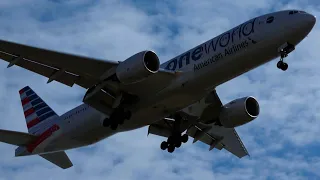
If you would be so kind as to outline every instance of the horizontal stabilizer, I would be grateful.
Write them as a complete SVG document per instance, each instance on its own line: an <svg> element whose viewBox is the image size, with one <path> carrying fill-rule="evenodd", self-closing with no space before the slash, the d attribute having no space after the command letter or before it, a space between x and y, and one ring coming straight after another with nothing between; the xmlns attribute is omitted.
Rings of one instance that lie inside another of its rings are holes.
<svg viewBox="0 0 320 180"><path fill-rule="evenodd" d="M38 137L27 133L13 131L5 130L0 130L0 142L4 142L5 143L19 146L23 146L27 145L32 142Z"/></svg>
<svg viewBox="0 0 320 180"><path fill-rule="evenodd" d="M63 150L62 152L58 152L46 154L39 155L43 158L58 166L63 169L66 169L72 167L73 165L66 153Z"/></svg>

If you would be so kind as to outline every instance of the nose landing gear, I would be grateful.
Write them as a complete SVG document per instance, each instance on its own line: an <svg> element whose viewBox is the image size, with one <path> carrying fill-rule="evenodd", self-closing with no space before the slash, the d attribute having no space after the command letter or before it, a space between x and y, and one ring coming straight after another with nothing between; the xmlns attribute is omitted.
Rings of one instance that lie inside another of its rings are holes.
<svg viewBox="0 0 320 180"><path fill-rule="evenodd" d="M294 50L295 50L295 46L287 42L286 43L279 47L278 51L280 54L280 60L277 64L277 67L282 70L285 71L288 69L288 64L283 61L288 55L288 54Z"/></svg>

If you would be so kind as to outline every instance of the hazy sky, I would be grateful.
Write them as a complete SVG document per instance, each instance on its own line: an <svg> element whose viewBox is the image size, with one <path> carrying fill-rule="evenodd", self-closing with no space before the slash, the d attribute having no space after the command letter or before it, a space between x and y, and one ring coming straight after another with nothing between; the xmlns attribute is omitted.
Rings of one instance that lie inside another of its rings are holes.
<svg viewBox="0 0 320 180"><path fill-rule="evenodd" d="M237 129L251 156L239 159L226 151L213 150L209 152L208 147L200 142L192 145L192 139L172 154L160 150L160 143L166 139L147 134L147 127L135 131L118 134L97 144L88 147L67 151L74 165L71 169L63 170L36 156L14 158L14 146L0 143L0 179L20 180L21 179L76 180L117 179L121 180L146 179L158 180L229 179L320 179L320 140L318 136L320 132L320 84L318 80L320 76L319 49L320 29L317 23L311 33L286 60L290 64L286 73L276 68L277 59L218 87L217 91L223 102L226 103L236 98L251 95L257 98L261 107L261 114L256 120ZM163 62L249 19L262 14L285 9L295 8L309 12L319 17L320 11L320 3L315 0L290 1L286 0L248 0L244 1L224 0L203 0L199 1L183 0L172 1L168 0L161 1L117 0L100 1L80 0L52 0L48 1L28 0L0 0L0 38L59 51L113 60L122 60L144 49L155 50ZM27 84L59 114L69 110L75 106L81 104L85 90L77 86L71 88L55 82L46 85L47 79L17 67L6 69L7 63L0 61L0 111L1 115L0 128L27 132L18 90Z"/></svg>

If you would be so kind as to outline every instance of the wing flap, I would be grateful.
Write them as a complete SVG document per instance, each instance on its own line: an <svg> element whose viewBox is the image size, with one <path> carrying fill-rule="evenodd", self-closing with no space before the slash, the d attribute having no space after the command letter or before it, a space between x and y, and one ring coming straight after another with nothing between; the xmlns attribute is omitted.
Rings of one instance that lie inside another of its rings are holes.
<svg viewBox="0 0 320 180"><path fill-rule="evenodd" d="M208 133L204 128L200 128L196 126L193 126L188 129L187 133L190 137L194 138L194 143L199 140L200 141L210 146L210 149L210 150L214 148L221 150L224 146L224 145L221 141L216 143L219 139L224 138L216 135ZM214 143L216 145L213 147L211 147Z"/></svg>
<svg viewBox="0 0 320 180"><path fill-rule="evenodd" d="M226 128L219 126L213 126L209 133L212 134L219 135L217 136L222 136L223 138L222 142L224 146L223 148L227 150L238 157L241 158L247 155L249 155L243 143L234 128Z"/></svg>
<svg viewBox="0 0 320 180"><path fill-rule="evenodd" d="M75 74L86 74L90 76L99 77L108 69L112 68L115 65L119 63L115 62L110 62L106 63L106 61L75 55L68 54L40 48L30 46L16 43L2 40L0 40L0 51L8 53L16 56L20 56L27 59L54 67L58 67L66 69Z"/></svg>
<svg viewBox="0 0 320 180"><path fill-rule="evenodd" d="M38 63L27 59L21 59L13 64L38 74L46 77L51 78L59 71L59 69L43 64ZM65 71L57 76L55 76L53 80L54 80L61 83L66 85L72 87L75 83L85 88L92 86L93 84L89 81L77 75L69 73ZM0 52L0 59L2 59L10 63L12 63L17 57L14 56L6 53Z"/></svg>
<svg viewBox="0 0 320 180"><path fill-rule="evenodd" d="M72 167L73 165L71 161L67 155L63 150L62 152L58 152L46 154L41 154L40 156L43 158L56 165L63 169L66 169Z"/></svg>
<svg viewBox="0 0 320 180"><path fill-rule="evenodd" d="M234 128L225 128L221 126L212 126L209 130L200 137L199 140L200 141L210 146L212 146L216 140L221 141L213 148L216 148L220 150L223 148L240 158L245 157L243 156L249 155L243 143ZM196 134L198 130L196 127L193 127L188 130L187 134L191 136L191 137L195 137Z"/></svg>
<svg viewBox="0 0 320 180"><path fill-rule="evenodd" d="M28 70L36 73L46 77L49 77L59 70L51 67L40 64L30 61L22 59L23 60L17 61L15 65L22 67ZM64 73L55 79L55 80L59 82L69 86L73 86L74 83L77 77L78 76L76 76L70 74ZM5 57L4 53L0 53L0 58L5 60L9 62L12 62L7 60L12 59L12 60L16 57L11 56L10 59L7 54Z"/></svg>

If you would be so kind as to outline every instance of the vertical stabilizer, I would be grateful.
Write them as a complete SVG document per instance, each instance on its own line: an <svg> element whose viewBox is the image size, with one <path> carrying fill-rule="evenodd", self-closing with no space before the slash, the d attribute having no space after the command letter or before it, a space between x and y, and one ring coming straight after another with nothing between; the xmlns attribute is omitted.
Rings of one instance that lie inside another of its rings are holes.
<svg viewBox="0 0 320 180"><path fill-rule="evenodd" d="M57 118L58 116L39 96L28 86L26 86L19 91L22 105L26 121L27 129L28 127L28 132L32 134L36 134L43 124L47 124L46 122L52 121L53 120Z"/></svg>

